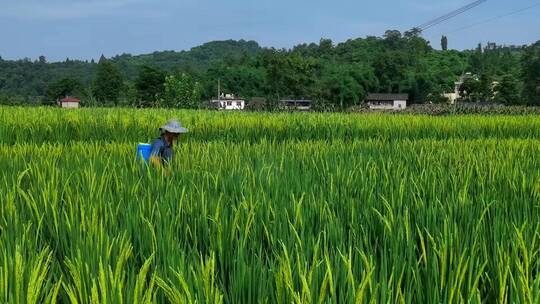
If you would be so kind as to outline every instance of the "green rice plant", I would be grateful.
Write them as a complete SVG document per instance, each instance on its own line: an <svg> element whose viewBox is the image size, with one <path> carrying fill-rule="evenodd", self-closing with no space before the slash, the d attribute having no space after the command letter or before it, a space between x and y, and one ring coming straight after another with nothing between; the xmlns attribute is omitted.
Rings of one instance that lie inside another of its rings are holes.
<svg viewBox="0 0 540 304"><path fill-rule="evenodd" d="M52 257L52 252L46 248L32 255L30 250L17 246L14 253L8 251L7 246L2 245L3 249L1 253L0 276L0 284L1 288L0 299L1 303L56 303L60 289L62 280L60 279L56 282L52 282L50 272Z"/></svg>
<svg viewBox="0 0 540 304"><path fill-rule="evenodd" d="M162 110L84 109L80 111L40 108L0 108L0 303L428 303L537 303L540 298L540 178L539 174L540 120L537 116L462 116L440 117L397 115L320 114L290 113L273 114ZM136 143L153 139L160 121L176 116L192 131L175 146L176 157L167 176L157 168L142 166L134 160Z"/></svg>

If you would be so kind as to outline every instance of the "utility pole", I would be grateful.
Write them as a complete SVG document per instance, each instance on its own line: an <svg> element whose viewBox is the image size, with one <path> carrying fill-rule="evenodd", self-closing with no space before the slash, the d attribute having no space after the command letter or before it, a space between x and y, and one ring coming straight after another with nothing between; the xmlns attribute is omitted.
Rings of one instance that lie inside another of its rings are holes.
<svg viewBox="0 0 540 304"><path fill-rule="evenodd" d="M220 79L218 79L218 101L220 101L220 94L221 96L220 87Z"/></svg>

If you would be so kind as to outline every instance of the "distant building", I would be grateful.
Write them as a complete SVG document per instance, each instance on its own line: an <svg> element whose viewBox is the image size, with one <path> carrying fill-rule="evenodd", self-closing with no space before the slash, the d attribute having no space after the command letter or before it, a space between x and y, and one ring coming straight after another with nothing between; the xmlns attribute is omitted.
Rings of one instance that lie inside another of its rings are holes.
<svg viewBox="0 0 540 304"><path fill-rule="evenodd" d="M463 80L458 81L454 82L454 92L450 93L444 93L443 96L447 98L450 104L455 104L460 97L460 90L462 83L463 85Z"/></svg>
<svg viewBox="0 0 540 304"><path fill-rule="evenodd" d="M485 50L487 51L496 50L497 48L497 44L494 42L488 42L486 47Z"/></svg>
<svg viewBox="0 0 540 304"><path fill-rule="evenodd" d="M63 108L79 108L80 101L79 99L67 96L67 97L64 98L59 100L59 105Z"/></svg>
<svg viewBox="0 0 540 304"><path fill-rule="evenodd" d="M460 102L466 102L467 98L468 92L464 90L462 90L462 86L466 80L471 79L478 82L481 79L476 75L469 72L464 74L460 77L458 81L454 82L454 92L448 93L444 93L441 95L448 99L450 104L455 104L459 101ZM491 92L492 92L491 96L486 97L486 101L491 101L495 99L498 93L497 88L500 82L494 81L491 84ZM465 98L461 98L463 97L459 94L462 92ZM491 45L491 47L496 47L496 45Z"/></svg>
<svg viewBox="0 0 540 304"><path fill-rule="evenodd" d="M221 94L221 96L217 99L212 100L211 103L215 105L215 107L219 109L220 110L244 110L246 103L244 99L238 97L233 94Z"/></svg>
<svg viewBox="0 0 540 304"><path fill-rule="evenodd" d="M280 103L285 109L289 110L306 111L310 111L313 103L312 100L298 99L283 99L279 101L281 102Z"/></svg>
<svg viewBox="0 0 540 304"><path fill-rule="evenodd" d="M443 93L443 96L447 98L448 99L450 104L455 104L459 100L461 96L460 95L461 87L466 79L473 79L478 80L478 76L473 74L469 72L468 72L460 76L458 80L454 82L454 91L449 93Z"/></svg>
<svg viewBox="0 0 540 304"><path fill-rule="evenodd" d="M408 94L368 94L365 101L369 108L375 110L402 110L406 108L408 99Z"/></svg>

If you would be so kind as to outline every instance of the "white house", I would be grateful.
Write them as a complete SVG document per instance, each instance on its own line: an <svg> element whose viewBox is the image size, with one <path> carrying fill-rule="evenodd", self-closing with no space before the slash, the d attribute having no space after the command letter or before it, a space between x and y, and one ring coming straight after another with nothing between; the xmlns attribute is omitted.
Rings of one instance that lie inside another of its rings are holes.
<svg viewBox="0 0 540 304"><path fill-rule="evenodd" d="M458 100L460 97L460 90L466 78L472 78L478 80L478 76L472 74L472 73L469 72L464 74L460 77L458 81L454 82L454 92L446 93L442 95L448 99L450 104L455 104Z"/></svg>
<svg viewBox="0 0 540 304"><path fill-rule="evenodd" d="M80 100L76 98L70 97L69 96L59 100L59 103L62 108L68 108L72 109L75 108L79 108Z"/></svg>
<svg viewBox="0 0 540 304"><path fill-rule="evenodd" d="M448 99L449 103L451 104L455 104L460 96L459 91L463 83L461 80L454 83L454 92L450 93L444 93L443 96Z"/></svg>
<svg viewBox="0 0 540 304"><path fill-rule="evenodd" d="M375 110L402 110L406 108L408 99L408 94L368 94L365 101L369 108Z"/></svg>
<svg viewBox="0 0 540 304"><path fill-rule="evenodd" d="M244 110L246 103L244 99L237 97L233 94L221 94L221 96L217 99L210 101L214 104L215 104L218 109L223 110Z"/></svg>

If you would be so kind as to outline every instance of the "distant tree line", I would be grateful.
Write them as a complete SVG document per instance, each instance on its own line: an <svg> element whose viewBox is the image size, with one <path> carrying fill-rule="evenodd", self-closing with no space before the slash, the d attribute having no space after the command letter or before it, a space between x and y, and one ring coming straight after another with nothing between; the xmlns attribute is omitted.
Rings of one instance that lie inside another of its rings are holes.
<svg viewBox="0 0 540 304"><path fill-rule="evenodd" d="M475 50L457 51L448 49L448 37L441 37L441 51L435 49L415 30L407 32L387 31L383 37L370 37L351 40L335 45L328 39L321 39L320 43L302 44L289 50L268 48L262 48L254 41L220 41L208 43L188 51L178 52L169 51L137 56L125 54L108 59L102 56L98 62L67 59L63 62L49 63L43 55L36 61L26 59L15 61L0 60L0 103L52 103L64 96L77 96L88 106L120 106L198 108L203 101L216 97L218 79L223 92L232 93L248 99L263 97L270 109L281 98L313 99L321 109L344 109L361 103L368 92L395 93L408 93L412 103L445 102L442 92L454 92L454 82L461 78L464 84L459 88L460 99L467 101L493 101L506 104L540 105L540 41L528 46L502 47L491 43L484 47L480 44Z"/></svg>

